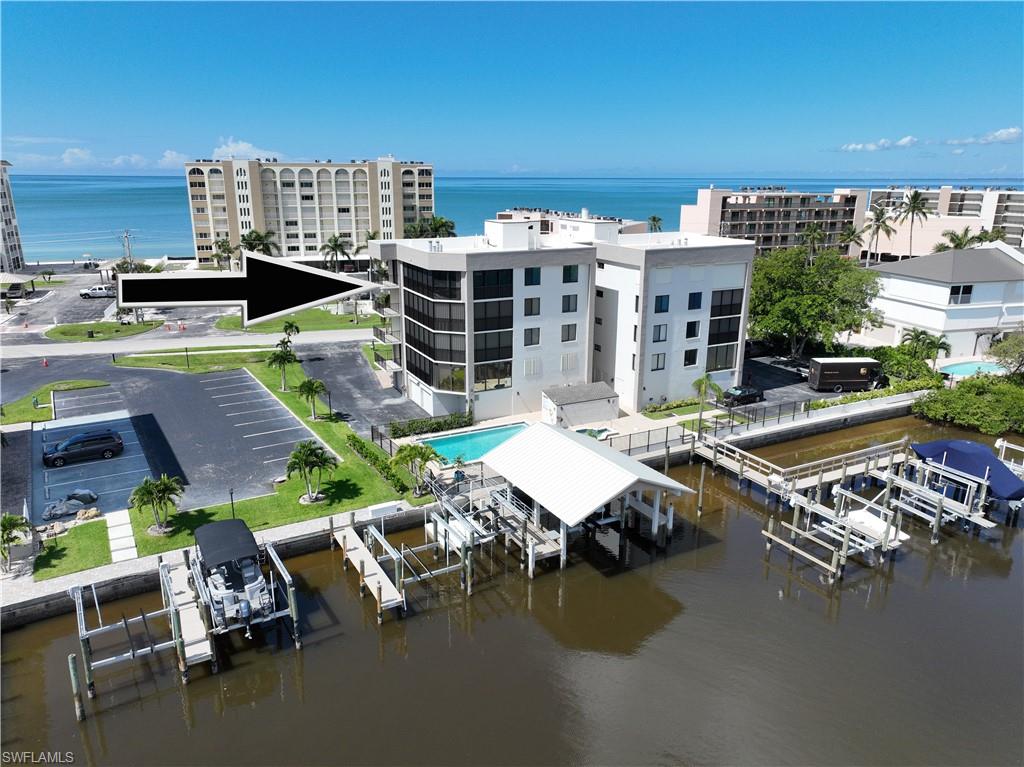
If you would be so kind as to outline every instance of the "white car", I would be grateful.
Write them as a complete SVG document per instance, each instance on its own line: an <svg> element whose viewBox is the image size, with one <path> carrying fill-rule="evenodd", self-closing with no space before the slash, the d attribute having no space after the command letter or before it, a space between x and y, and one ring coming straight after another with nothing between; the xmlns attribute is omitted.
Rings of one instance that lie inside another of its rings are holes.
<svg viewBox="0 0 1024 767"><path fill-rule="evenodd" d="M87 288L81 289L79 293L81 298L94 298L113 297L116 295L114 286L110 285L98 285Z"/></svg>

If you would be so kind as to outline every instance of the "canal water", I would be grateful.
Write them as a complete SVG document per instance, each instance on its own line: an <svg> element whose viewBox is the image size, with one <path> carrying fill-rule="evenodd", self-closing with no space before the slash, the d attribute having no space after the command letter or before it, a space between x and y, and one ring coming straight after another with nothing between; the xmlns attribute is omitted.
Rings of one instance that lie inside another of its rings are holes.
<svg viewBox="0 0 1024 767"><path fill-rule="evenodd" d="M530 582L497 546L492 557L481 555L473 597L465 597L454 579L434 591L412 588L411 615L377 626L371 598L360 602L354 573L343 571L339 553L325 551L288 560L301 585L304 649L296 653L287 636L269 630L257 644L233 636L219 675L196 669L188 687L180 686L171 656L97 674L98 698L87 702L88 720L75 722L67 672L67 654L77 651L73 616L61 616L2 635L2 749L6 751L72 751L79 765L553 764L1020 764L1024 758L1024 595L1020 530L1001 526L974 536L950 529L933 548L923 527L909 521L910 545L880 571L852 563L842 586L830 593L818 572L775 551L767 564L761 534L765 497L720 475L709 481L699 524L693 498L676 499L676 533L667 552L653 549L642 534L632 536L621 560L616 531L574 545L568 570L547 567ZM792 463L907 435L916 440L968 435L906 418L764 449L767 458ZM157 594L102 605L106 622L156 606ZM674 467L672 476L695 488L699 466ZM422 531L407 531L394 539L422 543Z"/></svg>

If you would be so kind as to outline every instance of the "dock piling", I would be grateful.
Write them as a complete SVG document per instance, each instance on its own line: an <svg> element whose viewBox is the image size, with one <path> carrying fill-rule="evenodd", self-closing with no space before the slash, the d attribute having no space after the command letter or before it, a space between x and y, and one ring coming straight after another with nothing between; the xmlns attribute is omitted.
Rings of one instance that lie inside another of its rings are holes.
<svg viewBox="0 0 1024 767"><path fill-rule="evenodd" d="M68 654L68 660L69 672L75 709L76 719L80 722L85 720L85 711L80 689L77 663L75 654Z"/></svg>
<svg viewBox="0 0 1024 767"><path fill-rule="evenodd" d="M697 504L697 516L699 520L703 512L704 491L705 485L705 477L707 464L702 462L701 468Z"/></svg>
<svg viewBox="0 0 1024 767"><path fill-rule="evenodd" d="M296 649L301 649L302 645L300 633L298 606L295 588L293 584L289 583L288 588L289 611L292 622L293 632L293 636Z"/></svg>

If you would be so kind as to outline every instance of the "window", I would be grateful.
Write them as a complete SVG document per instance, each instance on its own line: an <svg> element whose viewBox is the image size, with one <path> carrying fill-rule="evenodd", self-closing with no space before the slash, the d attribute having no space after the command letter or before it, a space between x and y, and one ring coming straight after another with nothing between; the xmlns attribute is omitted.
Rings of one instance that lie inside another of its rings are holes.
<svg viewBox="0 0 1024 767"><path fill-rule="evenodd" d="M524 299L524 316L535 316L540 314L540 298L536 297Z"/></svg>
<svg viewBox="0 0 1024 767"><path fill-rule="evenodd" d="M634 371L636 370L636 354L633 354L631 360L631 370Z"/></svg>
<svg viewBox="0 0 1024 767"><path fill-rule="evenodd" d="M596 297L599 298L603 298L604 296L604 291L600 289L596 289Z"/></svg>
<svg viewBox="0 0 1024 767"><path fill-rule="evenodd" d="M603 319L600 317L595 317L595 325L599 326L603 324Z"/></svg>
<svg viewBox="0 0 1024 767"><path fill-rule="evenodd" d="M605 262L598 261L597 264L597 268L600 269L605 269Z"/></svg>
<svg viewBox="0 0 1024 767"><path fill-rule="evenodd" d="M667 295L658 295L655 299L655 313L664 313L669 311L669 302L670 296L666 294Z"/></svg>
<svg viewBox="0 0 1024 767"><path fill-rule="evenodd" d="M639 294L635 296L634 308L634 312L639 312L639 298L640 300Z"/></svg>
<svg viewBox="0 0 1024 767"><path fill-rule="evenodd" d="M562 283L574 283L578 282L579 276L579 265L563 265L563 274Z"/></svg>
<svg viewBox="0 0 1024 767"><path fill-rule="evenodd" d="M578 298L577 294L568 294L562 296L562 313L573 313L577 311L577 304Z"/></svg>
<svg viewBox="0 0 1024 767"><path fill-rule="evenodd" d="M337 212L338 210L338 213L346 214L350 213L350 207L338 207Z"/></svg>
<svg viewBox="0 0 1024 767"><path fill-rule="evenodd" d="M702 292L689 292L688 301L688 310L697 310L701 309L702 303Z"/></svg>
<svg viewBox="0 0 1024 767"><path fill-rule="evenodd" d="M286 181L281 183L282 188L294 188L295 184L293 181Z"/></svg>
<svg viewBox="0 0 1024 767"><path fill-rule="evenodd" d="M665 369L665 360L666 356L665 353L659 353L652 355L652 362L651 371L659 371Z"/></svg>
<svg viewBox="0 0 1024 767"><path fill-rule="evenodd" d="M654 326L653 342L663 342L667 340L667 334L668 324L660 324Z"/></svg>
<svg viewBox="0 0 1024 767"><path fill-rule="evenodd" d="M473 282L474 290L473 295L475 299L504 298L511 298L513 290L511 269L498 269L496 270L479 270L473 272Z"/></svg>
<svg viewBox="0 0 1024 767"><path fill-rule="evenodd" d="M710 345L734 342L738 340L739 334L740 317L731 317L711 320L709 324L708 343Z"/></svg>
<svg viewBox="0 0 1024 767"><path fill-rule="evenodd" d="M709 347L707 351L707 371L713 371L722 370L732 368L735 362L736 348L736 344L730 344L721 346Z"/></svg>
<svg viewBox="0 0 1024 767"><path fill-rule="evenodd" d="M290 252L296 252L300 250L300 246L294 245L296 246L287 246L287 251Z"/></svg>
<svg viewBox="0 0 1024 767"><path fill-rule="evenodd" d="M594 344L594 351L599 352L601 352L601 346L598 344Z"/></svg>
<svg viewBox="0 0 1024 767"><path fill-rule="evenodd" d="M562 372L566 372L575 370L577 366L577 354L574 352L568 352L561 355L560 367Z"/></svg>
<svg viewBox="0 0 1024 767"><path fill-rule="evenodd" d="M686 330L685 335L686 339L699 338L700 321L688 321L686 324Z"/></svg>
<svg viewBox="0 0 1024 767"><path fill-rule="evenodd" d="M296 233L286 233L286 239L290 240L293 239L298 239L300 234Z"/></svg>
<svg viewBox="0 0 1024 767"><path fill-rule="evenodd" d="M734 315L740 315L742 312L743 294L743 289L733 289L729 290L713 291L710 312L711 317L716 317Z"/></svg>
<svg viewBox="0 0 1024 767"><path fill-rule="evenodd" d="M290 227L298 226L298 221L296 220L286 220L285 222L285 226Z"/></svg>
<svg viewBox="0 0 1024 767"><path fill-rule="evenodd" d="M633 331L633 342L637 342L638 332L638 326L634 324Z"/></svg>
<svg viewBox="0 0 1024 767"><path fill-rule="evenodd" d="M541 374L541 359L535 357L524 360L524 375L529 376L536 376Z"/></svg>
<svg viewBox="0 0 1024 767"><path fill-rule="evenodd" d="M529 267L524 269L524 285L529 286L536 286L541 284L541 271L540 267Z"/></svg>
<svg viewBox="0 0 1024 767"><path fill-rule="evenodd" d="M304 201L312 201L314 200L314 196L309 194L305 194L301 195L301 200Z"/></svg>
<svg viewBox="0 0 1024 767"><path fill-rule="evenodd" d="M315 233L308 232L303 234L304 239L316 239L317 235Z"/></svg>
<svg viewBox="0 0 1024 767"><path fill-rule="evenodd" d="M312 188L314 184L310 181L301 181L300 184L300 188Z"/></svg>
<svg viewBox="0 0 1024 767"><path fill-rule="evenodd" d="M973 290L973 285L955 285L950 288L949 305L960 304L970 304Z"/></svg>
<svg viewBox="0 0 1024 767"><path fill-rule="evenodd" d="M691 367L697 365L697 361L698 349L688 349L684 351L684 356L683 363L684 367Z"/></svg>
<svg viewBox="0 0 1024 767"><path fill-rule="evenodd" d="M532 346L539 345L540 341L540 328L526 328L524 331L524 346Z"/></svg>
<svg viewBox="0 0 1024 767"><path fill-rule="evenodd" d="M484 333L476 333L474 339L474 359L479 362L502 359L508 359L512 357L512 346L513 334L511 330L498 332Z"/></svg>
<svg viewBox="0 0 1024 767"><path fill-rule="evenodd" d="M561 327L561 338L562 342L570 342L575 341L577 337L577 333L576 331L577 327L575 323L570 324L563 324Z"/></svg>
<svg viewBox="0 0 1024 767"><path fill-rule="evenodd" d="M474 391L482 391L507 388L511 386L511 361L506 361L479 365L475 365L474 372Z"/></svg>

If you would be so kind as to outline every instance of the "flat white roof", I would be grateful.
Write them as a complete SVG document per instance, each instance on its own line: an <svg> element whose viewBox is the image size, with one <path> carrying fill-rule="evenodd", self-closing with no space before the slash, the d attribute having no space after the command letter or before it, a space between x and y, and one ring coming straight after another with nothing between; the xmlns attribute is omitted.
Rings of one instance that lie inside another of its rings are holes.
<svg viewBox="0 0 1024 767"><path fill-rule="evenodd" d="M535 423L488 452L479 460L520 489L569 526L575 526L613 500L639 485L655 489L660 488L679 495L695 491L665 475L589 436L543 423Z"/></svg>

